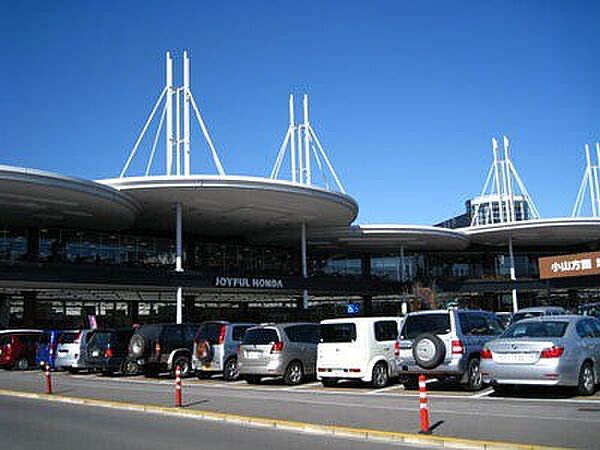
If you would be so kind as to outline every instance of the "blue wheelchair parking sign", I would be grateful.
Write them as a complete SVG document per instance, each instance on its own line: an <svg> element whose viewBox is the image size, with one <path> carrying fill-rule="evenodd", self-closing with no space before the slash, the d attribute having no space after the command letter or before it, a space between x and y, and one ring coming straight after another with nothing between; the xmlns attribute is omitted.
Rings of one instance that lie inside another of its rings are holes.
<svg viewBox="0 0 600 450"><path fill-rule="evenodd" d="M357 303L351 303L346 306L346 310L347 314L358 314L360 311L360 305Z"/></svg>

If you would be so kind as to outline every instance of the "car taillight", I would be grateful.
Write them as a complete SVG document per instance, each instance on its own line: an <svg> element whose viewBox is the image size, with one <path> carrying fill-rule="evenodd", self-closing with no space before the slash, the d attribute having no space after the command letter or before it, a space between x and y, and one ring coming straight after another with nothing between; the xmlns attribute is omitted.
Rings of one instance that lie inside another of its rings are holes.
<svg viewBox="0 0 600 450"><path fill-rule="evenodd" d="M540 355L540 358L556 358L560 357L563 353L565 348L561 347L552 347L542 350L542 351Z"/></svg>
<svg viewBox="0 0 600 450"><path fill-rule="evenodd" d="M113 349L109 347L105 350L104 355L105 358L110 358L114 356Z"/></svg>
<svg viewBox="0 0 600 450"><path fill-rule="evenodd" d="M491 359L492 357L492 351L489 349L486 348L482 349L480 353L481 359Z"/></svg>
<svg viewBox="0 0 600 450"><path fill-rule="evenodd" d="M464 352L464 348L463 343L459 340L452 340L451 344L452 350L452 354L463 354Z"/></svg>
<svg viewBox="0 0 600 450"><path fill-rule="evenodd" d="M155 342L155 346L154 349L155 353L157 356L160 355L161 349L160 343L159 342Z"/></svg>
<svg viewBox="0 0 600 450"><path fill-rule="evenodd" d="M278 341L273 344L271 350L270 354L276 353L280 353L282 350L284 345L282 341Z"/></svg>
<svg viewBox="0 0 600 450"><path fill-rule="evenodd" d="M226 325L222 325L220 328L220 330L218 339L218 343L219 345L224 343L226 334L226 329L227 329Z"/></svg>
<svg viewBox="0 0 600 450"><path fill-rule="evenodd" d="M397 340L394 345L394 352L395 356L399 356L400 354L400 344Z"/></svg>

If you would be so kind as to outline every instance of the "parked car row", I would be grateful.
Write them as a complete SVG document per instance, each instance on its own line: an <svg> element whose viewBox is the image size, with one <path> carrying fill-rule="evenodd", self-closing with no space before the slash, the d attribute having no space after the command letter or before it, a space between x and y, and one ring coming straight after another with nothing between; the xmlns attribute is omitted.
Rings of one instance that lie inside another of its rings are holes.
<svg viewBox="0 0 600 450"><path fill-rule="evenodd" d="M325 386L332 386L341 380L360 380L378 388L386 387L392 379L399 379L409 388L416 385L419 374L460 383L468 390L476 391L488 383L501 392L515 385L575 386L581 395L591 395L600 381L600 320L589 316L567 315L558 310L526 311L506 329L495 313L478 310L449 309L414 312L404 317L353 317L325 320L320 323L280 323L256 324L241 322L210 321L201 323L143 325L135 329L87 330L15 330L10 333L0 333L0 366L22 370L34 366L74 372L85 369L110 375L117 372L128 374L143 372L147 377L169 372L174 376L176 367L180 367L183 377L193 374L203 379L219 372L227 382L242 379L254 384L265 378L282 378L287 385L297 385L315 377Z"/></svg>

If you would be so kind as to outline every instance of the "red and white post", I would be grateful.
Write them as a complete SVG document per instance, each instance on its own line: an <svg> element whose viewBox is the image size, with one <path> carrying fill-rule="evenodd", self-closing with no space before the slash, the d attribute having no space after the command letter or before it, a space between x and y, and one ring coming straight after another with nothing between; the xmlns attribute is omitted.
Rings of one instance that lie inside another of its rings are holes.
<svg viewBox="0 0 600 450"><path fill-rule="evenodd" d="M45 367L46 391L46 394L52 394L52 384L50 366L49 364L46 364Z"/></svg>
<svg viewBox="0 0 600 450"><path fill-rule="evenodd" d="M175 375L176 373L175 380L175 406L177 407L181 407L182 405L182 391L181 370L179 364L176 368Z"/></svg>
<svg viewBox="0 0 600 450"><path fill-rule="evenodd" d="M429 422L429 417L427 396L426 377L422 373L419 377L419 389L420 411L420 418L421 434L430 434L431 432Z"/></svg>

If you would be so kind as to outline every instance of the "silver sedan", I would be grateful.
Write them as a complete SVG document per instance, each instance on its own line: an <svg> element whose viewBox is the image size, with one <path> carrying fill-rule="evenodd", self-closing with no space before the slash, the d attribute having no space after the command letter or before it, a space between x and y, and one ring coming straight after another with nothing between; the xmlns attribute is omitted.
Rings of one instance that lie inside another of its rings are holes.
<svg viewBox="0 0 600 450"><path fill-rule="evenodd" d="M546 316L522 320L512 325L498 338L487 343L481 353L481 370L484 382L489 383L497 390L501 391L512 385L575 386L579 395L592 395L595 391L596 386L600 381L600 320L588 317L571 315L564 316Z"/></svg>

